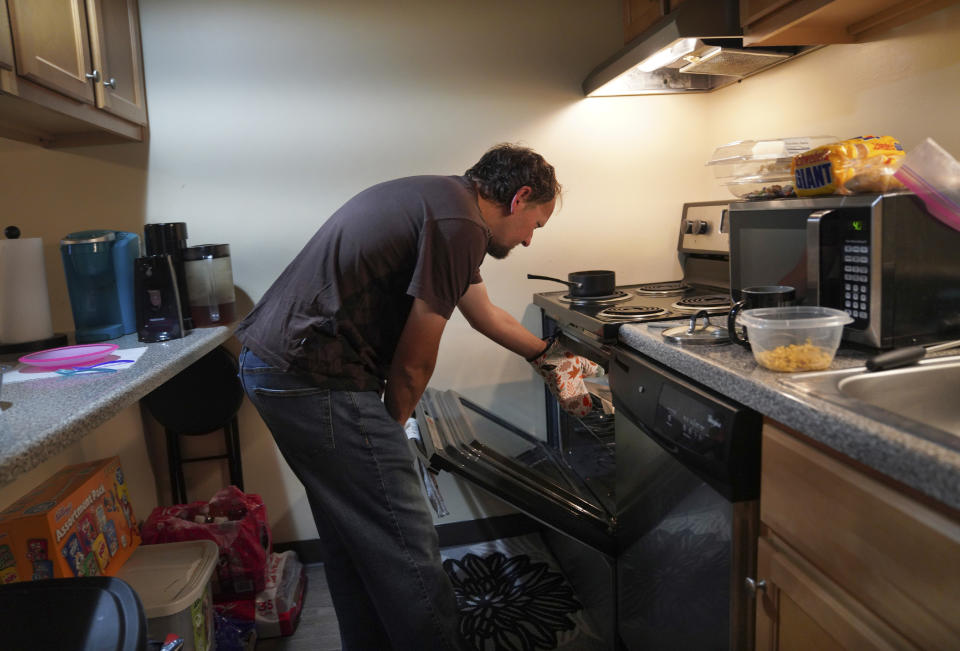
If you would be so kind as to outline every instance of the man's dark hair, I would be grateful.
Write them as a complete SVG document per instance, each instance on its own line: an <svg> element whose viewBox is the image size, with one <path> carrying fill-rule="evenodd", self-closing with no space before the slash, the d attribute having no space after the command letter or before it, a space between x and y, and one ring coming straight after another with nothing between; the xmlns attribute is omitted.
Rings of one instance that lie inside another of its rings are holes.
<svg viewBox="0 0 960 651"><path fill-rule="evenodd" d="M502 206L508 206L519 189L524 186L529 186L532 190L530 201L534 203L544 203L560 195L561 187L556 178L553 166L546 162L544 158L529 148L502 142L488 150L476 164L465 172L465 176L477 184L480 196Z"/></svg>

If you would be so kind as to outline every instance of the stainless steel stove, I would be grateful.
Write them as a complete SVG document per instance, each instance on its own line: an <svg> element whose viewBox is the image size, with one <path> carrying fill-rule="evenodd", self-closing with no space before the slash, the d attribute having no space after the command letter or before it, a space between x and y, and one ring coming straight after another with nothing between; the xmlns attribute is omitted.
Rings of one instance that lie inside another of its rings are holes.
<svg viewBox="0 0 960 651"><path fill-rule="evenodd" d="M561 330L582 334L601 343L613 343L622 324L682 319L703 310L712 315L727 314L732 304L729 291L729 246L725 220L728 204L723 202L685 203L680 226L678 252L683 272L683 279L617 286L615 294L595 297L573 297L565 291L534 293L534 304L542 308L545 317L554 321Z"/></svg>

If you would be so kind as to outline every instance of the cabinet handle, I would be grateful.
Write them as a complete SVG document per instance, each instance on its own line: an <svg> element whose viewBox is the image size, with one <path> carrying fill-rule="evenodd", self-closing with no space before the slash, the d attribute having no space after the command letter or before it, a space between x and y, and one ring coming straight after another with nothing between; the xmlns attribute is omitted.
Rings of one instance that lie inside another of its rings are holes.
<svg viewBox="0 0 960 651"><path fill-rule="evenodd" d="M765 592L767 587L766 581L762 579L758 580L749 577L745 577L745 582L748 592L755 597L757 592Z"/></svg>
<svg viewBox="0 0 960 651"><path fill-rule="evenodd" d="M117 84L115 78L110 77L109 80L103 82L104 87L109 87L115 89L117 89Z"/></svg>
<svg viewBox="0 0 960 651"><path fill-rule="evenodd" d="M99 70L95 69L90 73L86 73L85 76L86 78L96 82L100 81L100 75Z"/></svg>

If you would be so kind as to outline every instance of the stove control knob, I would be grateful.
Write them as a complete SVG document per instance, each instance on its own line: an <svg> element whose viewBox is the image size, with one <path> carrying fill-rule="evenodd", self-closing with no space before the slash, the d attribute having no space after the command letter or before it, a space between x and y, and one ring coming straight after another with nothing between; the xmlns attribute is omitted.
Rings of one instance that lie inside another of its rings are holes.
<svg viewBox="0 0 960 651"><path fill-rule="evenodd" d="M694 234L694 223L689 220L685 220L684 225L684 234Z"/></svg>
<svg viewBox="0 0 960 651"><path fill-rule="evenodd" d="M709 227L709 223L705 220L697 220L695 230L695 234L707 234Z"/></svg>

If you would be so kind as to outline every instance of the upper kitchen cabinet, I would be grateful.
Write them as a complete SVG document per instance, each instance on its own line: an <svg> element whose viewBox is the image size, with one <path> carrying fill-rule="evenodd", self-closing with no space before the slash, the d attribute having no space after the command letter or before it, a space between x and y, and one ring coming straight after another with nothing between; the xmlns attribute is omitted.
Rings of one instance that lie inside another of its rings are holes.
<svg viewBox="0 0 960 651"><path fill-rule="evenodd" d="M623 0L624 43L626 43L649 28L673 9L682 4L683 0Z"/></svg>
<svg viewBox="0 0 960 651"><path fill-rule="evenodd" d="M739 0L741 25L743 30L743 44L747 46L814 45L861 42L894 27L956 2L958 0Z"/></svg>
<svg viewBox="0 0 960 651"><path fill-rule="evenodd" d="M143 140L147 120L141 52L137 0L6 0L15 66L10 70L0 70L0 135L48 146L67 146ZM0 40L0 63L3 50Z"/></svg>
<svg viewBox="0 0 960 651"><path fill-rule="evenodd" d="M0 0L0 69L12 70L14 67L14 57L8 15L5 0Z"/></svg>

